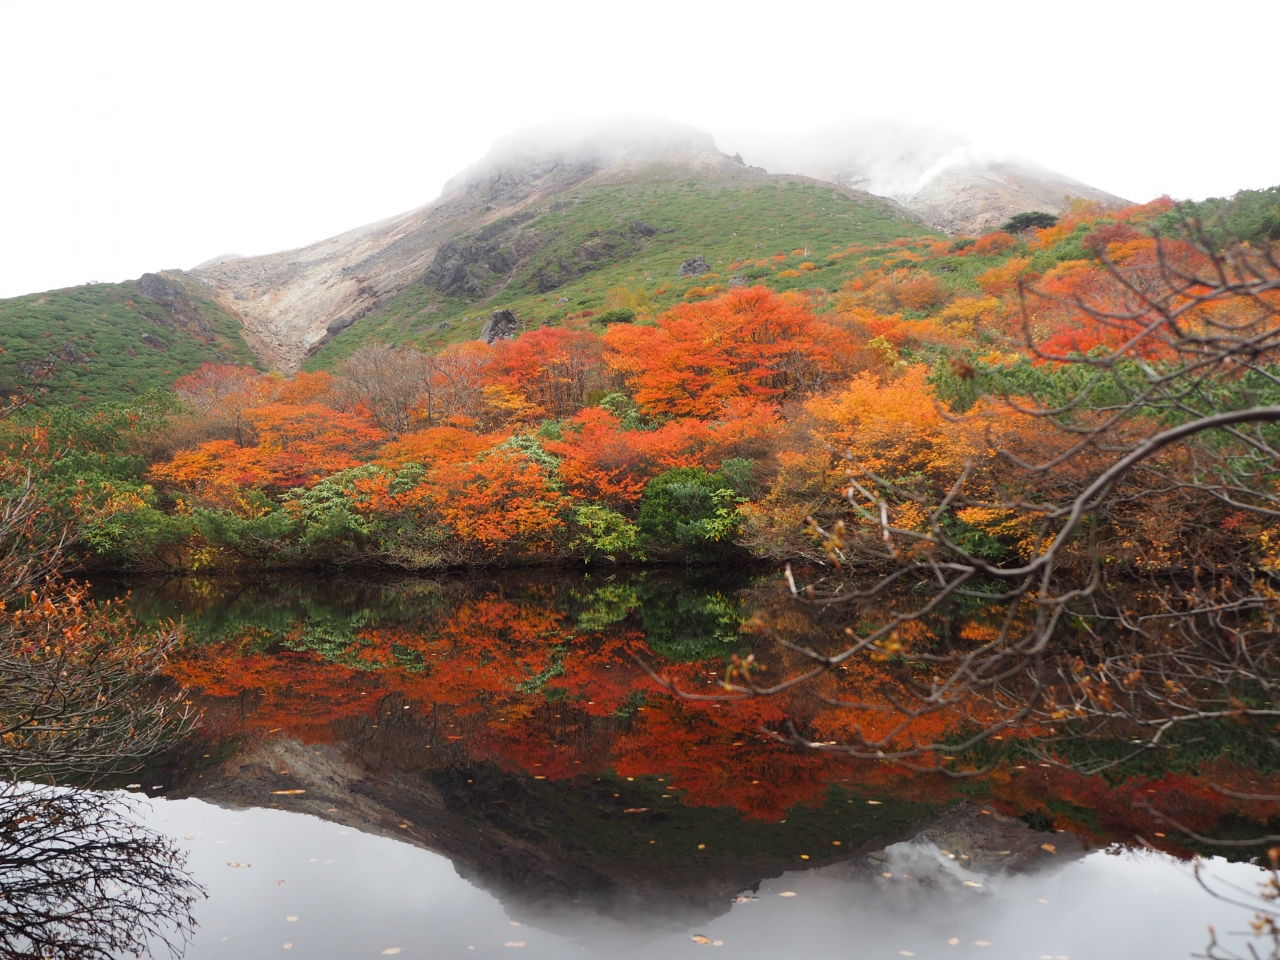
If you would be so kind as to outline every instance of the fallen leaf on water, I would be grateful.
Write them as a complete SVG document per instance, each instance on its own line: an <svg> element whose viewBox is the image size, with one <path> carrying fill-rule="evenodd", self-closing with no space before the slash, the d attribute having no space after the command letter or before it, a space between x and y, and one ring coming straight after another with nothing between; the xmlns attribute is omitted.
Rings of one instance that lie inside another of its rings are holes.
<svg viewBox="0 0 1280 960"><path fill-rule="evenodd" d="M742 895L734 898L732 902L738 903L742 903L754 901L758 899L757 897L748 895Z"/></svg>
<svg viewBox="0 0 1280 960"><path fill-rule="evenodd" d="M806 860L810 859L809 855L805 854L800 855L800 859Z"/></svg>
<svg viewBox="0 0 1280 960"><path fill-rule="evenodd" d="M380 952L384 955L392 955L400 953L402 948L396 947L393 947L385 949Z"/></svg>
<svg viewBox="0 0 1280 960"><path fill-rule="evenodd" d="M286 881L282 880L278 881L277 880L277 885L284 885Z"/></svg>
<svg viewBox="0 0 1280 960"><path fill-rule="evenodd" d="M798 895L794 892L790 891L786 891L779 893L779 897L794 897Z"/></svg>
<svg viewBox="0 0 1280 960"><path fill-rule="evenodd" d="M236 862L228 862L228 867L238 868L242 867L247 868L251 866L251 865L247 863Z"/></svg>
<svg viewBox="0 0 1280 960"><path fill-rule="evenodd" d="M624 814L637 814L641 813L648 812L649 808L643 807L637 808L628 808L624 810Z"/></svg>
<svg viewBox="0 0 1280 960"><path fill-rule="evenodd" d="M842 842L838 840L834 840L836 841L832 841L832 844L837 846L842 845Z"/></svg>
<svg viewBox="0 0 1280 960"><path fill-rule="evenodd" d="M953 937L948 940L948 944L952 946L959 945L960 941L958 937Z"/></svg>
<svg viewBox="0 0 1280 960"><path fill-rule="evenodd" d="M916 956L914 952L906 950L900 950L899 954L903 956L911 957Z"/></svg>
<svg viewBox="0 0 1280 960"><path fill-rule="evenodd" d="M881 801L870 800L866 801L868 805L882 805Z"/></svg>
<svg viewBox="0 0 1280 960"><path fill-rule="evenodd" d="M1047 899L1043 898L1038 898L1038 902L1042 904L1048 904L1049 902Z"/></svg>
<svg viewBox="0 0 1280 960"><path fill-rule="evenodd" d="M697 849L701 850L705 849L706 845L705 843L701 843L697 845Z"/></svg>
<svg viewBox="0 0 1280 960"><path fill-rule="evenodd" d="M1047 852L1056 854L1056 845L1048 843L1041 844L1041 849L1046 850Z"/></svg>
<svg viewBox="0 0 1280 960"><path fill-rule="evenodd" d="M522 926L521 922L517 921L509 921L509 925L514 926Z"/></svg>
<svg viewBox="0 0 1280 960"><path fill-rule="evenodd" d="M883 871L882 876L886 878L892 878L892 875L893 876L891 872L884 872Z"/></svg>
<svg viewBox="0 0 1280 960"><path fill-rule="evenodd" d="M541 780L546 779L546 775L535 775L534 778L536 780Z"/></svg>
<svg viewBox="0 0 1280 960"><path fill-rule="evenodd" d="M964 881L964 885L970 887L982 887L984 884L970 880Z"/></svg>
<svg viewBox="0 0 1280 960"><path fill-rule="evenodd" d="M701 934L696 934L690 937L693 942L701 944L707 944L711 942L711 939Z"/></svg>
<svg viewBox="0 0 1280 960"><path fill-rule="evenodd" d="M716 939L712 941L710 945L718 947L724 945L724 941Z"/></svg>
<svg viewBox="0 0 1280 960"><path fill-rule="evenodd" d="M508 941L504 943L504 946L509 947L524 947L526 942L524 941Z"/></svg>
<svg viewBox="0 0 1280 960"><path fill-rule="evenodd" d="M287 922L298 922L298 916L287 916L286 919Z"/></svg>
<svg viewBox="0 0 1280 960"><path fill-rule="evenodd" d="M287 789L285 790L279 790L271 791L271 795L301 795L307 792L305 789Z"/></svg>
<svg viewBox="0 0 1280 960"><path fill-rule="evenodd" d="M992 942L983 940L974 941L974 945L979 946L990 946Z"/></svg>

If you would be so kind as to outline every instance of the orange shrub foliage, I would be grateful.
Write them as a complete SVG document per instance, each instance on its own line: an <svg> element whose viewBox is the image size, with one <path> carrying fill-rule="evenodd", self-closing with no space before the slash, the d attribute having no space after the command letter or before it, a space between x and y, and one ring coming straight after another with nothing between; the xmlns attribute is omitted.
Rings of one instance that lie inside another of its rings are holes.
<svg viewBox="0 0 1280 960"><path fill-rule="evenodd" d="M978 256L994 256L1008 251L1017 246L1017 239L1008 233L1001 231L996 231L980 238L963 252Z"/></svg>
<svg viewBox="0 0 1280 960"><path fill-rule="evenodd" d="M500 341L495 345L489 368L496 382L527 400L535 410L537 416L560 418L571 416L583 407L588 392L600 389L609 374L603 358L603 346L598 336L589 331L563 327L545 328L530 331L513 340Z"/></svg>
<svg viewBox="0 0 1280 960"><path fill-rule="evenodd" d="M518 546L533 552L551 548L554 533L564 525L560 513L568 504L568 499L552 487L550 479L539 466L524 455L510 451L497 450L473 462L440 464L429 475L428 493L443 520L460 537L478 543L491 552L502 552Z"/></svg>
<svg viewBox="0 0 1280 960"><path fill-rule="evenodd" d="M614 325L605 333L606 360L625 377L640 408L652 415L715 417L727 402L740 398L781 399L820 379L831 364L830 350L819 342L827 332L806 308L763 287L741 288L710 302L680 305L659 317L655 326Z"/></svg>
<svg viewBox="0 0 1280 960"><path fill-rule="evenodd" d="M374 462L387 467L397 468L410 463L431 464L438 462L459 462L470 460L482 451L506 438L505 434L494 436L478 435L460 428L447 426L430 428L406 434L380 448Z"/></svg>
<svg viewBox="0 0 1280 960"><path fill-rule="evenodd" d="M932 400L932 391L926 381L927 368L916 364L899 378L885 382L870 374L857 375L843 392L809 401L807 408L817 420L817 435L841 451L849 451L855 461L882 476L896 477L919 472L951 483L977 448L956 425L947 421Z"/></svg>
<svg viewBox="0 0 1280 960"><path fill-rule="evenodd" d="M180 452L167 462L151 468L154 478L187 487L209 502L223 505L237 489L258 488L274 493L309 484L327 475L361 464L385 438L385 433L358 414L340 412L319 404L270 403L250 410L248 417L259 439L255 445L242 447L233 441L212 441L199 445L195 450Z"/></svg>
<svg viewBox="0 0 1280 960"><path fill-rule="evenodd" d="M978 285L988 296L997 297L1016 291L1019 276L1029 283L1034 277L1026 273L1030 262L1029 258L1014 257L999 265L991 268L975 278Z"/></svg>

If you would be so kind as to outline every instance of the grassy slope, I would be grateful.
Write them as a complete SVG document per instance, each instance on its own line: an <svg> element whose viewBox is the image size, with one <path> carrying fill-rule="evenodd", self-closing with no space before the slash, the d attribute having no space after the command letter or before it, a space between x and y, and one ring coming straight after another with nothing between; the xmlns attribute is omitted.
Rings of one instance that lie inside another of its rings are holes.
<svg viewBox="0 0 1280 960"><path fill-rule="evenodd" d="M57 360L54 376L45 383L46 391L37 402L43 406L75 402L88 404L122 401L155 388L165 388L206 361L256 364L255 356L242 339L237 321L220 307L184 283L188 304L211 325L214 334L210 340L170 322L164 308L139 294L128 283L84 285L0 301L0 393L31 384L20 368L23 363L39 364L50 355ZM146 333L154 345L143 341Z"/></svg>
<svg viewBox="0 0 1280 960"><path fill-rule="evenodd" d="M487 315L499 307L511 307L521 319L532 323L553 322L575 311L605 309L609 291L622 285L649 294L657 311L679 302L690 288L729 282L729 263L787 253L788 260L771 265L765 278L751 280L780 289L836 288L849 276L866 268L825 259L852 244L886 244L899 237L940 236L881 200L850 196L829 186L800 180L776 180L761 183L717 182L605 184L573 192L577 200L561 211L554 207L518 228L518 247L532 247L504 283L498 277L489 296L475 300L442 297L436 285L421 280L322 347L306 364L307 369L328 369L370 340L429 346L476 337ZM588 272L545 293L539 290L539 275L562 260ZM678 281L675 275L682 260L702 254L714 273ZM591 265L577 253L603 238L615 242L613 254ZM820 268L791 278L776 275L807 260ZM647 238L627 228L636 219L658 230Z"/></svg>

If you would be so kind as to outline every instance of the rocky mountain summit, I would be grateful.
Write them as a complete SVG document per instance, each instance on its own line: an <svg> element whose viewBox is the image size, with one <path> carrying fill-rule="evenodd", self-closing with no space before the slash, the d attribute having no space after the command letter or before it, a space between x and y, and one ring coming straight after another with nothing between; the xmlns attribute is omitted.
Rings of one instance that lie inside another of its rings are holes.
<svg viewBox="0 0 1280 960"><path fill-rule="evenodd" d="M266 365L287 373L296 370L318 349L416 284L429 291L416 315L432 312L434 302L474 303L496 296L519 274L533 270L532 280L521 281L536 294L558 290L605 264L637 258L660 229L640 216L628 214L580 239L571 250L553 248L559 236L538 226L544 217L571 208L589 194L645 187L677 189L690 184L740 190L797 181L832 185L839 195L891 207L894 216L950 232L977 233L1020 211L1063 209L1068 195L1117 204L1119 199L1051 172L976 161L943 135L847 133L820 141L763 141L746 154L764 165L756 166L720 151L710 135L686 126L657 120L619 120L602 123L536 128L497 142L486 157L447 183L440 198L418 209L297 250L256 257L218 256L189 271L212 299L240 320L247 341ZM710 273L713 266L694 257L680 267L680 278ZM695 236L700 225L692 219L675 228Z"/></svg>
<svg viewBox="0 0 1280 960"><path fill-rule="evenodd" d="M674 123L627 123L567 130L538 129L499 142L485 158L447 183L440 199L400 216L362 227L304 248L260 257L216 258L189 272L207 287L214 299L241 319L247 339L266 364L286 372L294 371L320 343L363 318L376 304L424 276L444 294L480 295L518 263L523 251L504 242L517 227L559 203L572 204L571 191L588 185L642 179L767 179L764 170L754 170L718 151L709 135ZM642 236L654 229L639 220L627 226L632 235ZM608 256L607 239L598 245L597 255ZM547 276L547 287L553 288L561 277Z"/></svg>

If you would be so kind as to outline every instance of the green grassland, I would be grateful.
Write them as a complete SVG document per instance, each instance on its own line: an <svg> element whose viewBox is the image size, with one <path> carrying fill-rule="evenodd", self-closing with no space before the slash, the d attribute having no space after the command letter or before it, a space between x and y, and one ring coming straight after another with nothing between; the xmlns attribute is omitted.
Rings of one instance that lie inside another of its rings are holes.
<svg viewBox="0 0 1280 960"><path fill-rule="evenodd" d="M494 309L509 308L530 325L558 322L570 314L607 309L610 291L623 287L649 301L656 312L682 301L691 287L726 286L733 275L778 289L833 289L868 265L830 258L853 245L881 247L880 259L901 255L893 239L942 236L885 201L804 179L781 178L754 183L703 181L676 183L645 181L597 186L564 198L533 218L508 217L454 243L471 244L473 258L465 290L433 271L322 346L307 362L306 369L329 369L367 342L410 343L424 348L477 337L484 320ZM696 255L704 256L712 273L677 280L679 264ZM787 257L764 268L750 262L781 254ZM797 276L779 276L803 263L814 265ZM731 270L729 264L747 260L748 265Z"/></svg>
<svg viewBox="0 0 1280 960"><path fill-rule="evenodd" d="M83 285L0 301L0 394L10 395L21 389L33 390L32 372L53 361L53 375L43 381L35 403L41 406L76 403L86 405L125 401L156 388L169 388L174 380L207 361L256 364L253 353L241 337L239 325L231 315L200 293L195 284L166 273L165 277L180 297L181 316L175 318L172 310L143 296L128 283Z"/></svg>

